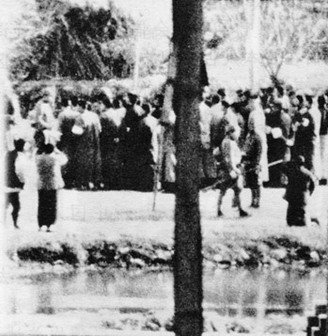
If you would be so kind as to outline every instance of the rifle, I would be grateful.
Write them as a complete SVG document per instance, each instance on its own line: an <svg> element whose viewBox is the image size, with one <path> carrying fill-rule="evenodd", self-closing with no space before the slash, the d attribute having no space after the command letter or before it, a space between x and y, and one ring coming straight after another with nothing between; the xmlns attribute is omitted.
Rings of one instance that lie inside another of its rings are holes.
<svg viewBox="0 0 328 336"><path fill-rule="evenodd" d="M209 190L213 189L221 183L222 183L226 180L218 179L216 182L211 185L201 189L204 193L205 192ZM268 167L271 167L281 163L285 161L283 159L279 159L281 160L274 161L268 164ZM246 170L249 172L258 169L256 168L251 168L253 169Z"/></svg>

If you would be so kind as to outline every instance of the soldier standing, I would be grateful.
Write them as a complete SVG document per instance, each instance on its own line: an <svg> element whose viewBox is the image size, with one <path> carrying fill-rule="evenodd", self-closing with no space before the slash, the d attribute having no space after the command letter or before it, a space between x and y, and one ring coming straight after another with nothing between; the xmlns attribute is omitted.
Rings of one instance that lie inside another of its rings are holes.
<svg viewBox="0 0 328 336"><path fill-rule="evenodd" d="M246 211L243 210L241 205L240 194L243 188L243 181L242 174L240 169L241 163L241 152L236 141L237 140L235 128L233 126L229 125L226 130L226 135L222 142L221 147L221 161L219 165L218 173L218 177L222 182L218 186L220 192L218 202L218 213L217 213L219 217L223 216L222 210L221 210L223 198L229 188L234 189L236 203L239 213L240 217L245 217L249 215Z"/></svg>

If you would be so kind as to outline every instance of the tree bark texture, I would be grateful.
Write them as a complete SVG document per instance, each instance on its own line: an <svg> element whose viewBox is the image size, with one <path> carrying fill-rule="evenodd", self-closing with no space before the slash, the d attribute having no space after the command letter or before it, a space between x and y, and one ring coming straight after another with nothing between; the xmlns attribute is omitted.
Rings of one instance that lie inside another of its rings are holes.
<svg viewBox="0 0 328 336"><path fill-rule="evenodd" d="M202 53L202 28L203 20L201 0L173 0L173 36L174 50L176 54L176 74L174 82L173 107L177 116L176 123L176 155L177 159L176 174L175 240L174 281L175 309L174 327L176 335L181 336L202 335L203 329L202 302L203 298L202 285L202 243L199 204L199 173L200 151L199 107L201 92L201 73L200 69Z"/></svg>

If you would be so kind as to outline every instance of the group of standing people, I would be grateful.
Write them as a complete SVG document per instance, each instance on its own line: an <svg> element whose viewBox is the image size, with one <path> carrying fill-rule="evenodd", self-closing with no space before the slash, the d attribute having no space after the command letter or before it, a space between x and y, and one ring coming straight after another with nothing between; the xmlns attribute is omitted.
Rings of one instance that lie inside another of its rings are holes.
<svg viewBox="0 0 328 336"><path fill-rule="evenodd" d="M328 92L315 96L311 91L295 92L291 86L277 86L264 89L255 94L247 90L239 90L227 97L224 89L219 89L214 95L205 90L200 108L201 132L203 159L203 169L205 178L217 179L213 185L221 191L218 202L218 216L222 216L222 199L228 189L232 188L235 192L234 205L238 207L240 216L247 216L240 204L240 193L244 185L251 189L252 197L251 207L258 208L260 204L261 188L262 184L272 187L287 187L285 199L289 202L287 220L288 225L302 226L309 222L307 209L310 197L316 184L327 184L327 158L328 154L327 135L328 120L327 113ZM213 168L213 162L217 165L218 169ZM313 219L318 222L317 218Z"/></svg>
<svg viewBox="0 0 328 336"><path fill-rule="evenodd" d="M241 217L248 216L241 204L241 192L245 186L251 189L252 198L251 207L260 208L262 184L272 187L287 186L286 198L290 208L287 218L288 225L305 225L304 209L307 205L309 196L319 180L324 185L327 181L328 91L316 96L309 92L295 92L291 86L277 86L262 89L257 94L245 89L227 94L223 87L215 92L205 86L199 109L199 120L201 140L200 157L200 174L203 187L213 187L220 190L217 215L223 217L222 206L223 198L229 188L234 190L233 206L237 208ZM52 225L56 218L57 189L64 187L82 190L116 190L120 189L150 191L160 182L163 190L169 191L174 190L175 174L175 111L163 111L164 96L159 94L151 101L130 93L114 97L100 91L90 97L70 95L60 97L60 110L58 116L55 115L49 92L45 90L41 98L29 112L27 118L33 132L31 137L25 140L34 147L38 177L39 203L39 227ZM13 156L7 162L14 162L22 147L21 143L7 152ZM17 214L19 210L15 204L15 197L12 198L14 225L17 226ZM303 185L292 179L302 177L306 180ZM17 169L10 166L8 172ZM303 173L295 174L296 168ZM302 195L295 198L292 194Z"/></svg>
<svg viewBox="0 0 328 336"><path fill-rule="evenodd" d="M33 109L29 111L27 119L31 132L25 132L21 139L17 139L23 134L13 135L15 131L15 117L12 110L8 109L6 116L10 123L5 131L8 145L7 172L15 176L17 185L18 177L16 140L23 144L22 148L29 147L35 160L37 175L38 201L38 222L41 229L44 225L49 229L51 225L55 223L57 207L57 190L64 187L82 190L103 190L124 189L146 191L153 191L158 144L157 140L159 120L151 115L154 107L147 103L140 100L135 94L129 93L111 100L105 93L99 93L90 97L82 97L70 96L69 99L61 96L61 110L57 118L55 114L49 91L45 90ZM17 221L19 209L19 192L8 198L8 202L12 203L14 224L18 228ZM9 175L6 183L11 184ZM24 181L20 181L20 187L20 191Z"/></svg>
<svg viewBox="0 0 328 336"><path fill-rule="evenodd" d="M152 105L140 101L136 95L130 93L123 96L116 97L112 100L104 93L99 93L89 97L79 97L73 96L61 99L61 110L55 123L41 129L40 136L34 136L35 139L41 137L43 142L48 142L44 135L47 131L51 134L60 134L60 138L56 142L57 146L67 157L68 161L62 170L66 188L74 188L80 190L113 190L122 189L148 191L153 190L154 176L154 167L156 163L157 139L157 133L158 120L151 115Z"/></svg>

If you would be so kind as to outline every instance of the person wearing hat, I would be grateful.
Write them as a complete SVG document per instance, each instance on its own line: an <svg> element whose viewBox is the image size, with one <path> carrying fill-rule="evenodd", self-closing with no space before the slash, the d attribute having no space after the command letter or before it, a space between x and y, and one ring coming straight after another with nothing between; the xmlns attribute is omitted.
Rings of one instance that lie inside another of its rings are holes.
<svg viewBox="0 0 328 336"><path fill-rule="evenodd" d="M315 188L315 178L311 171L305 167L305 159L302 155L298 155L291 161L285 164L284 171L288 178L288 183L286 187L286 192L284 198L288 203L287 214L286 218L288 226L304 226L310 224L310 217L308 211L308 206L310 197L313 192Z"/></svg>
<svg viewBox="0 0 328 336"><path fill-rule="evenodd" d="M228 189L233 189L235 194L236 205L238 209L240 217L244 217L249 216L247 212L242 209L240 195L243 188L243 184L242 173L240 169L241 161L242 156L236 140L237 140L235 127L231 125L227 125L226 130L226 134L222 142L220 150L221 154L221 161L219 165L218 172L218 177L221 182L218 186L220 192L218 200L218 207L217 214L219 217L223 216L222 209L222 205L223 199Z"/></svg>

